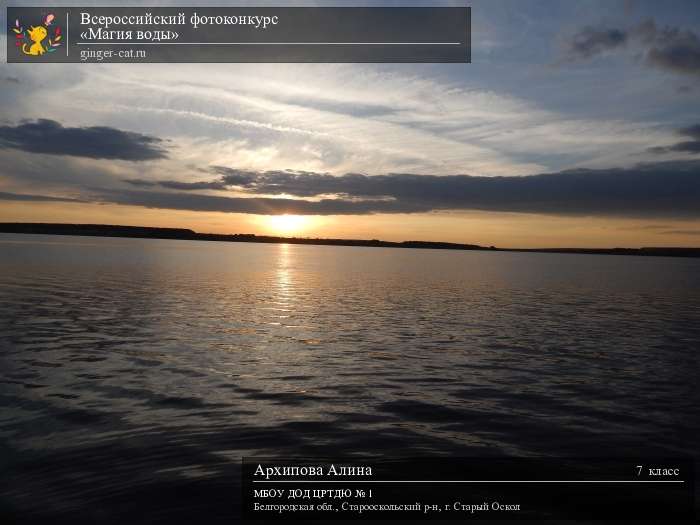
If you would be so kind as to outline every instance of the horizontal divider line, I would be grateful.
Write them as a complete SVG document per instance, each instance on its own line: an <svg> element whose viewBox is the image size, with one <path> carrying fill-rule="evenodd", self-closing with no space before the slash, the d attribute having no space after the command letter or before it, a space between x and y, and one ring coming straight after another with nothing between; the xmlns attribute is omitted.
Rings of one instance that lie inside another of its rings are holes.
<svg viewBox="0 0 700 525"><path fill-rule="evenodd" d="M326 46L341 45L356 45L360 46L383 45L412 45L416 46L420 45L441 46L460 46L464 44L460 42L77 42L76 45L283 45L287 46L296 45L303 45L307 46L314 45L322 45Z"/></svg>
<svg viewBox="0 0 700 525"><path fill-rule="evenodd" d="M253 480L253 483L686 483L682 480L315 480Z"/></svg>

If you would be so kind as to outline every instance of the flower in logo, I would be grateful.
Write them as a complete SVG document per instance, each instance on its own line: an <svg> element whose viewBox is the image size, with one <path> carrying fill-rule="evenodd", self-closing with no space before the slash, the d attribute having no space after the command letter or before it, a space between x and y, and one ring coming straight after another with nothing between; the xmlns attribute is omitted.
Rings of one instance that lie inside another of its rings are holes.
<svg viewBox="0 0 700 525"><path fill-rule="evenodd" d="M31 26L25 30L22 26L19 19L16 19L14 27L11 28L15 34L15 46L19 48L25 55L34 56L39 56L48 53L54 53L62 44L61 26L55 25L53 29L53 35L50 37L50 28L55 18L55 14L48 14L40 25L36 26Z"/></svg>

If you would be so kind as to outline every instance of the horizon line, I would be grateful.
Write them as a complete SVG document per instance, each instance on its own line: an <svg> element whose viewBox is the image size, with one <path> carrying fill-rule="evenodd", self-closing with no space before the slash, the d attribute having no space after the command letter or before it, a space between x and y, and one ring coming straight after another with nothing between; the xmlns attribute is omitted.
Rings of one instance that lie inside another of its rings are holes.
<svg viewBox="0 0 700 525"><path fill-rule="evenodd" d="M438 241L405 240L401 241L388 241L377 239L354 239L310 237L287 237L272 235L260 235L252 233L203 233L187 228L119 225L109 224L22 222L0 222L0 233L110 237L205 241L224 242L254 242L263 243L374 247L430 249L443 249L461 251L490 251L603 255L622 255L700 257L700 247L685 247L681 246L632 248L624 247L605 248L559 247L524 248L487 246L475 244Z"/></svg>

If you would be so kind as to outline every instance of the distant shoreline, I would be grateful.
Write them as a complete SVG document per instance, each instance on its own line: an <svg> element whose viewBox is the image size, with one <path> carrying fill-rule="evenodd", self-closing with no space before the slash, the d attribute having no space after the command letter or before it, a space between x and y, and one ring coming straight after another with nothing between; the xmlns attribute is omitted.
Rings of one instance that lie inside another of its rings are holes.
<svg viewBox="0 0 700 525"><path fill-rule="evenodd" d="M428 241L410 241L396 242L377 240L334 239L264 236L252 234L222 234L200 233L185 228L166 228L112 225L40 223L0 223L0 233L87 236L158 239L234 242L275 243L337 246L354 246L400 248L437 249L468 251L486 251L583 254L651 256L692 257L700 257L700 248L670 247L620 248L535 248L530 249L489 247L479 245Z"/></svg>

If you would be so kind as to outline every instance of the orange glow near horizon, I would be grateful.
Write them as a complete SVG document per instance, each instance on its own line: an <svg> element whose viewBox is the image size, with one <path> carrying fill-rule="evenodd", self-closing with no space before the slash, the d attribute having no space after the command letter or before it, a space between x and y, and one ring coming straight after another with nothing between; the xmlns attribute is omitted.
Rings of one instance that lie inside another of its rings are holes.
<svg viewBox="0 0 700 525"><path fill-rule="evenodd" d="M490 246L535 248L544 247L598 247L603 248L657 246L700 247L700 221L545 216L541 215L487 212L477 212L343 216L253 215L154 209L104 204L36 202L9 202L0 203L0 222L45 222L82 223L181 228L189 228L201 233L247 233L261 235L361 239L444 241Z"/></svg>

